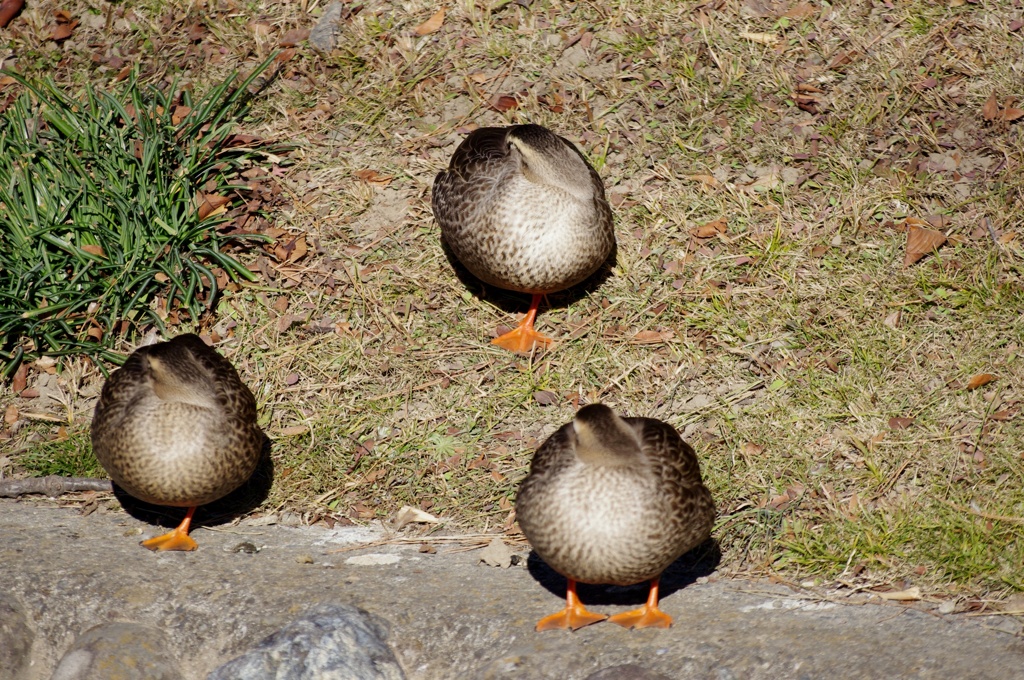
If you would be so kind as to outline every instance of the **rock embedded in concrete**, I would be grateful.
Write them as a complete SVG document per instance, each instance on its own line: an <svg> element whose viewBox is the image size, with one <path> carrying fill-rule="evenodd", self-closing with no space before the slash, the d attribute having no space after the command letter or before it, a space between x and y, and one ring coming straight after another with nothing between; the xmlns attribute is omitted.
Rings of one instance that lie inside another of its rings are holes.
<svg viewBox="0 0 1024 680"><path fill-rule="evenodd" d="M405 676L386 640L387 632L383 621L352 605L321 605L274 633L251 650L218 668L208 676L208 680L237 680L241 678L274 678L278 680L402 680Z"/></svg>
<svg viewBox="0 0 1024 680"><path fill-rule="evenodd" d="M8 593L0 592L0 678L15 680L21 680L26 677L30 661L31 648L34 636L33 632L29 627L25 616L16 600Z"/></svg>
<svg viewBox="0 0 1024 680"><path fill-rule="evenodd" d="M184 680L178 669L178 664L166 646L166 635L155 627L123 622L111 622L94 627L79 636L59 662L51 680Z"/></svg>

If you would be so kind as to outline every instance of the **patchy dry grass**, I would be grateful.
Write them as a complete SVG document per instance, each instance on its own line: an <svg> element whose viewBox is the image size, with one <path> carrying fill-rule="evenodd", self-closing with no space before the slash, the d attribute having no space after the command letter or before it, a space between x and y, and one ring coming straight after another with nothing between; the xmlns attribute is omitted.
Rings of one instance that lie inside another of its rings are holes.
<svg viewBox="0 0 1024 680"><path fill-rule="evenodd" d="M933 593L1024 591L1024 443L1018 421L1022 401L1022 138L1020 125L981 115L993 91L1001 108L1019 89L1022 14L1012 3L779 3L757 0L678 4L659 0L607 3L461 3L449 9L441 31L421 37L413 33L438 7L420 0L400 5L374 0L347 14L335 52L319 56L302 45L269 95L255 105L247 133L298 144L286 172L267 167L278 193L272 217L282 243L302 235L302 256L269 248L249 261L262 283L230 290L208 326L259 396L262 424L274 440L275 486L266 508L290 506L316 517L383 518L407 502L473 528L512 528L511 501L534 448L583 402L601 399L625 413L660 417L682 429L697 449L722 513L716 530L726 571L871 586L916 584ZM488 339L525 309L525 299L458 279L442 251L429 207L430 185L468 126L525 122L546 124L577 142L603 173L616 211L619 258L603 280L551 298L539 326L561 339L553 351L519 358L489 346ZM265 57L291 29L312 26L323 5L307 3L153 2L105 15L82 4L61 5L84 22L61 48L46 40L54 6L37 2L6 33L24 73L54 73L70 85L113 78L123 62L136 61L154 82L180 72L198 89ZM950 238L939 252L905 268L902 222L924 218ZM6 434L24 445L58 435L14 416ZM96 378L60 380L55 389L95 396ZM49 404L5 392L4 401L26 412ZM693 229L721 218L726 231L698 238ZM501 113L489 105L500 95L515 96L518 106ZM990 384L967 390L973 375L993 373ZM21 453L6 461L18 474L29 469ZM85 431L87 400L70 432Z"/></svg>

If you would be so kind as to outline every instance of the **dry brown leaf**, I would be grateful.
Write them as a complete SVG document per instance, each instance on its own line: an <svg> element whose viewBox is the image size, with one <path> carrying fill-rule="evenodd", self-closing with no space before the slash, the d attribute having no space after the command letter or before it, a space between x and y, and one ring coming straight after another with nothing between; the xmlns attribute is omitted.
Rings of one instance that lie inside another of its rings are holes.
<svg viewBox="0 0 1024 680"><path fill-rule="evenodd" d="M401 507L395 516L392 522L392 528L396 531L411 523L422 523L435 524L441 521L439 518L418 508L406 505Z"/></svg>
<svg viewBox="0 0 1024 680"><path fill-rule="evenodd" d="M922 594L919 587L915 586L908 589L899 591L893 591L877 593L882 599L901 602L910 601L917 601L922 599Z"/></svg>
<svg viewBox="0 0 1024 680"><path fill-rule="evenodd" d="M60 41L68 39L72 35L76 22L71 23L59 24L53 28L49 36L49 39L55 41Z"/></svg>
<svg viewBox="0 0 1024 680"><path fill-rule="evenodd" d="M888 424L889 428L893 430L906 429L914 423L914 418L900 417L894 417L889 419Z"/></svg>
<svg viewBox="0 0 1024 680"><path fill-rule="evenodd" d="M489 102L489 107L498 112L504 112L518 107L518 101L514 96L508 95L494 95Z"/></svg>
<svg viewBox="0 0 1024 680"><path fill-rule="evenodd" d="M779 38L776 34L743 31L739 33L739 37L743 38L747 40L771 47L775 46L779 42Z"/></svg>
<svg viewBox="0 0 1024 680"><path fill-rule="evenodd" d="M178 105L172 113L171 119L172 125L179 125L191 112L191 108L183 105Z"/></svg>
<svg viewBox="0 0 1024 680"><path fill-rule="evenodd" d="M751 442L747 442L744 446L744 453L751 456L755 456L760 455L764 451L764 447L760 445Z"/></svg>
<svg viewBox="0 0 1024 680"><path fill-rule="evenodd" d="M354 175L365 182L382 187L387 187L393 181L394 177L382 175L375 170L367 169L355 171Z"/></svg>
<svg viewBox="0 0 1024 680"><path fill-rule="evenodd" d="M1024 116L1024 109L1008 107L1003 110L1001 115L1003 120L1007 122L1012 122Z"/></svg>
<svg viewBox="0 0 1024 680"><path fill-rule="evenodd" d="M973 391L996 380L996 376L988 373L984 373L982 374L977 374L971 378L966 387L967 391Z"/></svg>
<svg viewBox="0 0 1024 680"><path fill-rule="evenodd" d="M279 243L274 249L274 253L278 260L282 262L296 262L306 255L308 251L306 240L304 235L300 235L286 243Z"/></svg>
<svg viewBox="0 0 1024 680"><path fill-rule="evenodd" d="M95 255L99 257L106 257L102 247L98 245L90 244L80 246L82 250L91 254Z"/></svg>
<svg viewBox="0 0 1024 680"><path fill-rule="evenodd" d="M727 230L727 219L721 218L690 229L688 233L697 238L709 238L719 234L724 234Z"/></svg>
<svg viewBox="0 0 1024 680"><path fill-rule="evenodd" d="M814 94L821 93L824 91L816 86L810 83L802 82L796 85L796 91L800 93L809 93Z"/></svg>
<svg viewBox="0 0 1024 680"><path fill-rule="evenodd" d="M430 34L436 32L442 27L445 16L445 9L443 6L427 20L415 28L415 34L421 36Z"/></svg>
<svg viewBox="0 0 1024 680"><path fill-rule="evenodd" d="M187 35L189 41L195 43L202 41L207 34L208 31L204 25L197 23L189 27Z"/></svg>
<svg viewBox="0 0 1024 680"><path fill-rule="evenodd" d="M537 403L543 406L553 405L557 403L558 399L557 395L550 391L546 390L541 390L534 393L534 398Z"/></svg>
<svg viewBox="0 0 1024 680"><path fill-rule="evenodd" d="M227 204L230 203L230 198L215 194L199 194L198 199L199 206L198 211L199 220L203 220L209 217L221 214L227 212Z"/></svg>
<svg viewBox="0 0 1024 680"><path fill-rule="evenodd" d="M25 0L3 0L0 4L0 28L5 28L13 17L22 9Z"/></svg>
<svg viewBox="0 0 1024 680"><path fill-rule="evenodd" d="M275 433L280 437L290 437L304 434L310 429L304 425L298 425L296 426L291 426L280 429Z"/></svg>
<svg viewBox="0 0 1024 680"><path fill-rule="evenodd" d="M982 111L983 118L987 121L991 121L995 119L999 116L999 105L994 91L984 105Z"/></svg>
<svg viewBox="0 0 1024 680"><path fill-rule="evenodd" d="M4 416L4 423L9 426L13 424L18 421L19 417L19 412L17 408L14 404L9 404L6 408Z"/></svg>
<svg viewBox="0 0 1024 680"><path fill-rule="evenodd" d="M501 538L496 536L491 540L490 544L481 551L479 561L483 562L489 566L504 568L508 568L511 564L512 555L511 551Z"/></svg>
<svg viewBox="0 0 1024 680"><path fill-rule="evenodd" d="M817 13L817 8L812 4L804 2L805 3L797 3L783 14L784 17L794 19L805 19Z"/></svg>
<svg viewBox="0 0 1024 680"><path fill-rule="evenodd" d="M303 41L307 39L310 33L310 29L306 28L289 29L280 40L279 46L287 48L294 47Z"/></svg>
<svg viewBox="0 0 1024 680"><path fill-rule="evenodd" d="M714 177L710 175L698 174L693 175L687 175L686 179L699 182L709 187L717 187L719 184L718 180Z"/></svg>
<svg viewBox="0 0 1024 680"><path fill-rule="evenodd" d="M891 328L898 328L900 324L902 314L900 310L896 310L891 313L887 315L883 322L885 325Z"/></svg>
<svg viewBox="0 0 1024 680"><path fill-rule="evenodd" d="M27 385L27 376L29 367L27 363L21 363L12 379L12 389L15 394L20 393L26 389Z"/></svg>
<svg viewBox="0 0 1024 680"><path fill-rule="evenodd" d="M666 342L674 338L675 334L673 331L663 331L643 330L635 334L630 342L633 344L656 344Z"/></svg>
<svg viewBox="0 0 1024 680"><path fill-rule="evenodd" d="M947 238L942 232L915 226L910 226L907 232L906 249L904 266L909 266L917 262L927 255L933 252L946 242Z"/></svg>

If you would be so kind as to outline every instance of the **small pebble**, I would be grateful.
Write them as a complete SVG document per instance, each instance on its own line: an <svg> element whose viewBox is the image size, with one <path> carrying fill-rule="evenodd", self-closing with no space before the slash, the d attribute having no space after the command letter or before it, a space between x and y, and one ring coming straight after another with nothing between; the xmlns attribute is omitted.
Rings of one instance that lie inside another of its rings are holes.
<svg viewBox="0 0 1024 680"><path fill-rule="evenodd" d="M313 564L314 560L312 556L307 554L301 554L296 556L295 561L300 564Z"/></svg>

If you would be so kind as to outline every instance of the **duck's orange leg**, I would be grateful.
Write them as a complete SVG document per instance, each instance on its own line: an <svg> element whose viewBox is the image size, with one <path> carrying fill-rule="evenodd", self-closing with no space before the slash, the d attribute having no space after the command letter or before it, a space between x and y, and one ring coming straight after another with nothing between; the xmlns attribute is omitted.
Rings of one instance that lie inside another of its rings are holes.
<svg viewBox="0 0 1024 680"><path fill-rule="evenodd" d="M491 343L511 351L521 353L530 353L534 347L545 347L553 343L552 339L534 330L534 323L541 300L543 296L535 293L532 298L530 309L517 328L494 339Z"/></svg>
<svg viewBox="0 0 1024 680"><path fill-rule="evenodd" d="M636 610L621 613L610 617L609 621L628 628L639 628L648 627L669 628L672 623L672 618L658 608L658 598L659 578L650 580L650 588L648 600L644 606Z"/></svg>
<svg viewBox="0 0 1024 680"><path fill-rule="evenodd" d="M193 551L197 549L197 544L188 534L192 518L197 507L190 507L185 517L178 527L170 532L141 542L140 545L154 551Z"/></svg>
<svg viewBox="0 0 1024 680"><path fill-rule="evenodd" d="M536 626L537 631L560 629L567 629L576 630L583 627L607 619L606 615L594 614L587 610L579 600L576 593L576 582L569 578L567 587L566 602L566 608L562 611L545 617L538 622Z"/></svg>

